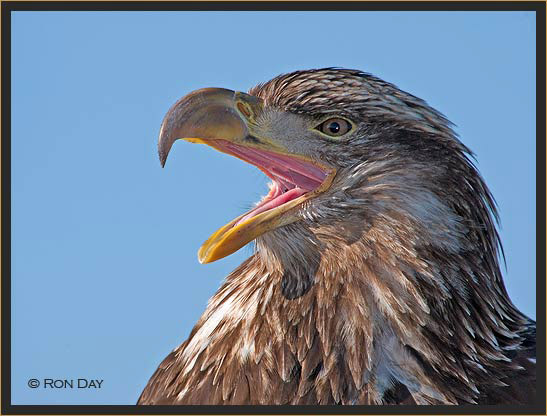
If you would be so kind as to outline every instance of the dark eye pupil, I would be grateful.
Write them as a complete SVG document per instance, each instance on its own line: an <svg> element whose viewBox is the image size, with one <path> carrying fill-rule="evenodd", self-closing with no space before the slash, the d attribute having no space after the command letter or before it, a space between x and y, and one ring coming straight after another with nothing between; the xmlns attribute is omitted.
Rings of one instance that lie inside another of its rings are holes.
<svg viewBox="0 0 547 416"><path fill-rule="evenodd" d="M329 131L332 133L337 133L340 131L341 127L339 123L337 122L331 122L328 126Z"/></svg>

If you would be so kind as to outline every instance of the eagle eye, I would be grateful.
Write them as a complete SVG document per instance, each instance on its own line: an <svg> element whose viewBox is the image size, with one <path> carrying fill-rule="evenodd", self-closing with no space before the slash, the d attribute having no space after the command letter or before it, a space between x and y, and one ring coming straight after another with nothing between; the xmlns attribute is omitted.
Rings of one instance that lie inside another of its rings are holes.
<svg viewBox="0 0 547 416"><path fill-rule="evenodd" d="M345 134L350 131L352 126L349 122L344 119L340 118L330 118L320 124L317 128L319 130L323 133L330 136L336 137L341 136Z"/></svg>

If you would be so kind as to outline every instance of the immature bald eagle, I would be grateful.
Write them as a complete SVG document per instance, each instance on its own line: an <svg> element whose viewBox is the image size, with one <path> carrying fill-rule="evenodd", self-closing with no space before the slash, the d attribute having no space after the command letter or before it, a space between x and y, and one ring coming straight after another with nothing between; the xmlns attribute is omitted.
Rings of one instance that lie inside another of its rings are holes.
<svg viewBox="0 0 547 416"><path fill-rule="evenodd" d="M535 323L516 309L506 293L498 261L500 242L495 226L497 215L491 194L469 158L470 152L457 138L446 118L423 101L380 79L360 71L330 68L293 72L252 88L248 94L219 88L198 90L179 100L167 114L160 129L159 154L163 165L175 139L204 143L255 165L273 180L269 192L257 206L220 229L207 240L199 251L200 262L212 262L229 254L255 239L256 252L228 276L185 342L175 349L159 366L140 397L138 404L398 404L535 403Z"/></svg>

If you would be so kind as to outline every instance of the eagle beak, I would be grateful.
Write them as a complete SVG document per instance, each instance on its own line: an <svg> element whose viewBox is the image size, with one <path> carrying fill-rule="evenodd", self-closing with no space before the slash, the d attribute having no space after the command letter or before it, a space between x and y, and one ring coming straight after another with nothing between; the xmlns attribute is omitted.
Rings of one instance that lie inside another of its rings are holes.
<svg viewBox="0 0 547 416"><path fill-rule="evenodd" d="M266 133L257 133L256 122L263 110L262 99L243 93L219 88L206 88L190 93L173 105L166 115L161 126L158 147L160 161L163 167L174 141L181 139L194 143L202 143L241 159L256 166L275 181L271 192L256 208L232 221L217 231L203 244L198 253L198 258L201 263L208 263L227 256L264 233L298 220L293 208L324 189L332 182L333 171L300 155L291 154L277 141ZM283 190L277 185L283 183Z"/></svg>

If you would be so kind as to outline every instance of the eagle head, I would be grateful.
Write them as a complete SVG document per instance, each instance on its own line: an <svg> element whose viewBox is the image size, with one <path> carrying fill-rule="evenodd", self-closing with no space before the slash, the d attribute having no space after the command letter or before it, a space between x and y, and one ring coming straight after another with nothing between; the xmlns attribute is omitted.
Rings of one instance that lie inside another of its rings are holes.
<svg viewBox="0 0 547 416"><path fill-rule="evenodd" d="M267 262L285 273L285 285L297 291L289 297L302 294L314 278L314 272L331 252L330 263L337 264L342 257L345 264L355 255L347 250L355 246L360 258L378 256L386 253L408 255L406 247L414 242L414 256L427 249L446 256L474 250L482 257L487 255L494 272L498 266L499 238L495 228L496 212L492 197L470 158L471 152L459 141L447 119L424 101L376 77L357 70L328 68L295 72L279 76L244 93L218 88L207 88L190 93L173 105L162 122L159 143L159 154L162 166L176 138L205 144L255 165L272 179L269 192L255 207L218 230L201 247L198 254L200 262L206 263L222 258L255 239L258 254Z"/></svg>

